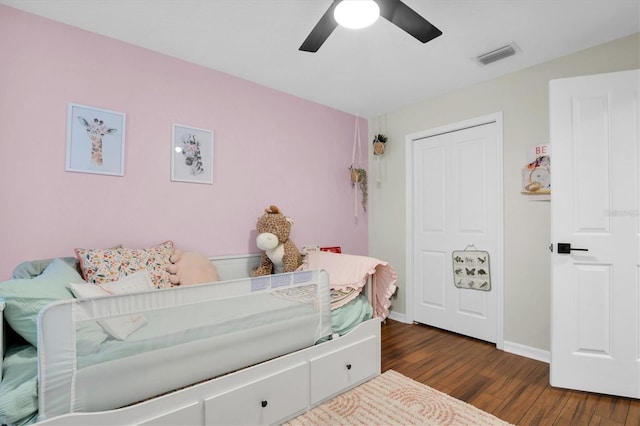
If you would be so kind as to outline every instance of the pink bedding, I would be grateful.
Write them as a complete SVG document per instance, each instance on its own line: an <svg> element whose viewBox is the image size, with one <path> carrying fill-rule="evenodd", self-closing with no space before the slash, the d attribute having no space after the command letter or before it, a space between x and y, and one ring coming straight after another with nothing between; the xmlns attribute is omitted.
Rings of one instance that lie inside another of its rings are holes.
<svg viewBox="0 0 640 426"><path fill-rule="evenodd" d="M384 319L388 316L391 303L390 299L396 289L397 274L394 268L386 262L370 257L319 251L310 251L305 258L301 270L324 269L329 273L330 286L332 290L338 297L332 298L332 309L342 306L357 297L369 277L373 275L372 302L375 316Z"/></svg>

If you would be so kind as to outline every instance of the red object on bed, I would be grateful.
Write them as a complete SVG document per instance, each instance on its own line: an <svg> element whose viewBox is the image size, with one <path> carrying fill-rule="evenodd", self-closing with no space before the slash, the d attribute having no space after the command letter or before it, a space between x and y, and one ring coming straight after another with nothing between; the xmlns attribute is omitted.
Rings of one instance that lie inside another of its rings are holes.
<svg viewBox="0 0 640 426"><path fill-rule="evenodd" d="M320 250L321 251L336 253L342 253L341 250L341 246L334 246L330 247L321 247Z"/></svg>

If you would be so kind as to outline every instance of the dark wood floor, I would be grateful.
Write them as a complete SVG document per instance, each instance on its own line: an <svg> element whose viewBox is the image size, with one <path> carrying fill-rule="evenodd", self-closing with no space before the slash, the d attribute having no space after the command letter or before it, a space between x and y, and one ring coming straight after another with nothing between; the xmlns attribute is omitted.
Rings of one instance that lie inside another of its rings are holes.
<svg viewBox="0 0 640 426"><path fill-rule="evenodd" d="M382 327L382 372L392 369L406 376L475 406L513 424L526 425L640 425L640 400L554 388L549 385L549 364L497 350L495 345L427 326L388 320Z"/></svg>

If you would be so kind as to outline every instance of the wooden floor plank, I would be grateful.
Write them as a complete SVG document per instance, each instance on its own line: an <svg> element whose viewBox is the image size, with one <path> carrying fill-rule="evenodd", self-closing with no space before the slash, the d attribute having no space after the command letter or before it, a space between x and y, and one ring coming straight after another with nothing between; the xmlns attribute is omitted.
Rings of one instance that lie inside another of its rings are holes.
<svg viewBox="0 0 640 426"><path fill-rule="evenodd" d="M567 402L560 412L556 424L561 425L581 425L588 424L590 420L594 415L597 401L599 397L598 395L577 391L572 391L564 390L567 398Z"/></svg>
<svg viewBox="0 0 640 426"><path fill-rule="evenodd" d="M392 369L406 376L446 393L516 425L550 425L567 426L594 425L640 425L640 400L555 388L549 386L549 367L546 363L500 351L492 344L424 325L402 323L388 319L382 327L382 371Z"/></svg>
<svg viewBox="0 0 640 426"><path fill-rule="evenodd" d="M629 408L629 403L625 398L621 398L605 395L601 395L597 403L595 411L595 415L612 422L620 424L624 424L626 421Z"/></svg>
<svg viewBox="0 0 640 426"><path fill-rule="evenodd" d="M539 396L522 417L519 422L523 424L550 425L556 424L561 411L567 403L568 399L564 392L553 388L548 390L543 387Z"/></svg>

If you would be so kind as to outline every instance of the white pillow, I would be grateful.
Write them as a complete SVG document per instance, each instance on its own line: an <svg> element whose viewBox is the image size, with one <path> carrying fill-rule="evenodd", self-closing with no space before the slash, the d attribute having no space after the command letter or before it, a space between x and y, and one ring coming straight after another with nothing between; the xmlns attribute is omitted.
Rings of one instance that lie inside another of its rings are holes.
<svg viewBox="0 0 640 426"><path fill-rule="evenodd" d="M122 341L124 340L147 323L146 318L140 314L135 314L133 315L129 315L111 318L104 320L99 320L98 323L106 332L114 338Z"/></svg>
<svg viewBox="0 0 640 426"><path fill-rule="evenodd" d="M70 291L71 291L75 298L90 298L95 297L106 296L111 295L97 285L85 283L80 284L78 283L70 283L68 287Z"/></svg>
<svg viewBox="0 0 640 426"><path fill-rule="evenodd" d="M76 298L84 298L101 297L116 294L124 294L155 289L151 281L149 273L145 270L142 270L116 281L102 284L93 284L85 283L81 284L73 283L69 284L69 288ZM146 318L140 314L134 314L106 319L97 321L104 330L115 339L120 340L124 340L147 323Z"/></svg>
<svg viewBox="0 0 640 426"><path fill-rule="evenodd" d="M146 270L141 270L115 281L99 284L98 286L110 294L125 294L129 293L153 290L155 287L152 282L149 272Z"/></svg>
<svg viewBox="0 0 640 426"><path fill-rule="evenodd" d="M129 275L117 281L100 284L91 284L87 283L77 284L73 283L69 284L69 288L76 298L84 298L95 297L118 294L124 294L155 289L151 281L150 274L146 270L142 270Z"/></svg>

